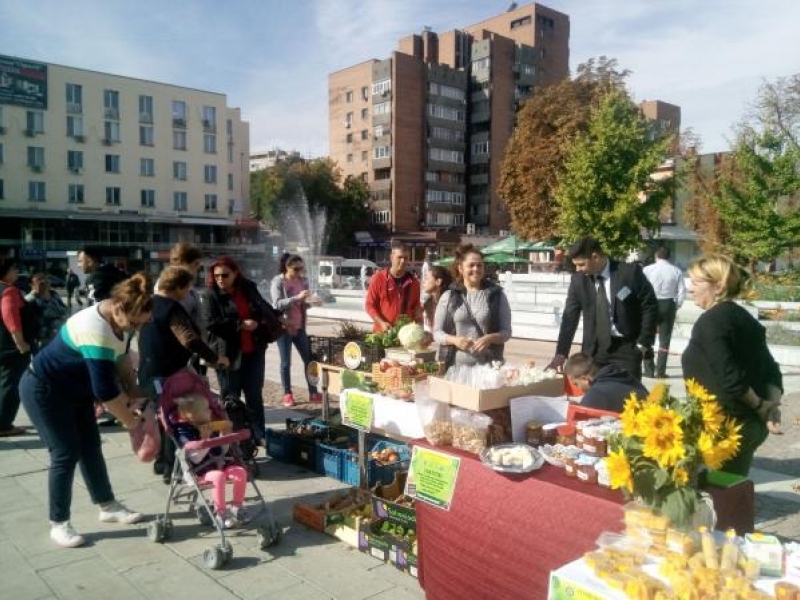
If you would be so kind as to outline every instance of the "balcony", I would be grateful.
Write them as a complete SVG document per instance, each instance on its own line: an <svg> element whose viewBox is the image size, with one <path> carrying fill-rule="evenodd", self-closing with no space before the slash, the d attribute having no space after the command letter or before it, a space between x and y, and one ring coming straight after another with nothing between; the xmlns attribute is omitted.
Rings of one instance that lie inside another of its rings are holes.
<svg viewBox="0 0 800 600"><path fill-rule="evenodd" d="M370 184L370 188L374 191L378 191L391 190L392 184L392 178L387 178L385 179L375 180Z"/></svg>
<svg viewBox="0 0 800 600"><path fill-rule="evenodd" d="M139 122L143 124L152 124L153 122L153 118L152 114L148 113L140 113Z"/></svg>
<svg viewBox="0 0 800 600"><path fill-rule="evenodd" d="M78 115L82 114L82 103L67 103L67 114L74 114Z"/></svg>
<svg viewBox="0 0 800 600"><path fill-rule="evenodd" d="M119 120L119 110L115 108L111 108L107 107L104 111L104 117L108 119Z"/></svg>
<svg viewBox="0 0 800 600"><path fill-rule="evenodd" d="M85 143L86 139L84 135L75 135L73 136L72 136L74 141L78 143Z"/></svg>
<svg viewBox="0 0 800 600"><path fill-rule="evenodd" d="M183 118L173 118L172 123L174 129L186 129L186 120Z"/></svg>

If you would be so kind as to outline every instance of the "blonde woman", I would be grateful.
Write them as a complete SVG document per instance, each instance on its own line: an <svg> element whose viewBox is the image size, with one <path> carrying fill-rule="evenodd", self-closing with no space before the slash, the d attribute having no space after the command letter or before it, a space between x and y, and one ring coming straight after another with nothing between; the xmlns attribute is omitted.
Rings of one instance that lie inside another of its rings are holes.
<svg viewBox="0 0 800 600"><path fill-rule="evenodd" d="M770 433L780 433L780 400L783 393L781 372L778 365L770 353L766 341L765 328L746 310L734 301L745 289L749 282L749 274L725 256L709 255L693 262L687 270L691 281L690 290L695 304L705 311L694 324L689 342L682 356L683 376L687 379L694 379L716 396L724 412L742 424L740 449L737 455L721 466L721 470L747 476L755 451Z"/></svg>

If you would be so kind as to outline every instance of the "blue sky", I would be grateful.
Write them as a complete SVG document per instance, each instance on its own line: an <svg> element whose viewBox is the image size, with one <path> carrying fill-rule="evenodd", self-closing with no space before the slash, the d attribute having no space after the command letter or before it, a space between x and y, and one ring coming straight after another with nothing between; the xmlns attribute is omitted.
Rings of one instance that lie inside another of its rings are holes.
<svg viewBox="0 0 800 600"><path fill-rule="evenodd" d="M225 93L230 106L238 106L251 126L251 150L265 150L278 147L314 156L327 153L327 75L331 72L373 58L387 58L399 38L429 26L438 32L469 25L506 10L511 0L159 0L41 0L34 5L20 0L0 0L0 53ZM619 65L632 71L628 86L636 100L659 99L682 106L682 128L691 127L702 139L702 151L727 150L734 123L741 119L763 80L800 72L800 48L796 41L800 4L794 0L548 0L544 4L571 16L571 69L588 58L604 55L618 59Z"/></svg>

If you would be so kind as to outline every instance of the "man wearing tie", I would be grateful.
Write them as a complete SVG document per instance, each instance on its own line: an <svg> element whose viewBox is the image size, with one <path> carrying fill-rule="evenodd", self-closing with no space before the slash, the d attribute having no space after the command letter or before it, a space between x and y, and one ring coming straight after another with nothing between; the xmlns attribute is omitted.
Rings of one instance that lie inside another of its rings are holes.
<svg viewBox="0 0 800 600"><path fill-rule="evenodd" d="M639 265L620 263L607 257L602 250L598 241L591 237L584 237L570 247L569 256L576 270L571 279L561 323L555 355L547 368L561 369L569 353L580 318L583 318L582 352L590 356L599 367L609 364L619 365L637 379L641 379L642 356L650 351L654 342L658 315L658 305L653 288Z"/></svg>

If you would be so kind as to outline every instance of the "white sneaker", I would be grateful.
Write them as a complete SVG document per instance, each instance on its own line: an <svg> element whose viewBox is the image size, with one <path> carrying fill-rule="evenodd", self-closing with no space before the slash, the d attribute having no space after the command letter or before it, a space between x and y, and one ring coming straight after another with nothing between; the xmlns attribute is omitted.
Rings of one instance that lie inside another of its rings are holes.
<svg viewBox="0 0 800 600"><path fill-rule="evenodd" d="M85 539L76 532L69 521L59 523L51 522L50 538L60 546L70 548L79 547L85 543Z"/></svg>
<svg viewBox="0 0 800 600"><path fill-rule="evenodd" d="M99 517L100 522L113 523L133 524L139 522L144 516L140 513L131 511L119 502L115 500L101 506Z"/></svg>
<svg viewBox="0 0 800 600"><path fill-rule="evenodd" d="M247 522L248 518L247 514L244 508L240 506L233 506L226 512L225 527L228 529L232 529L240 527L243 524Z"/></svg>

